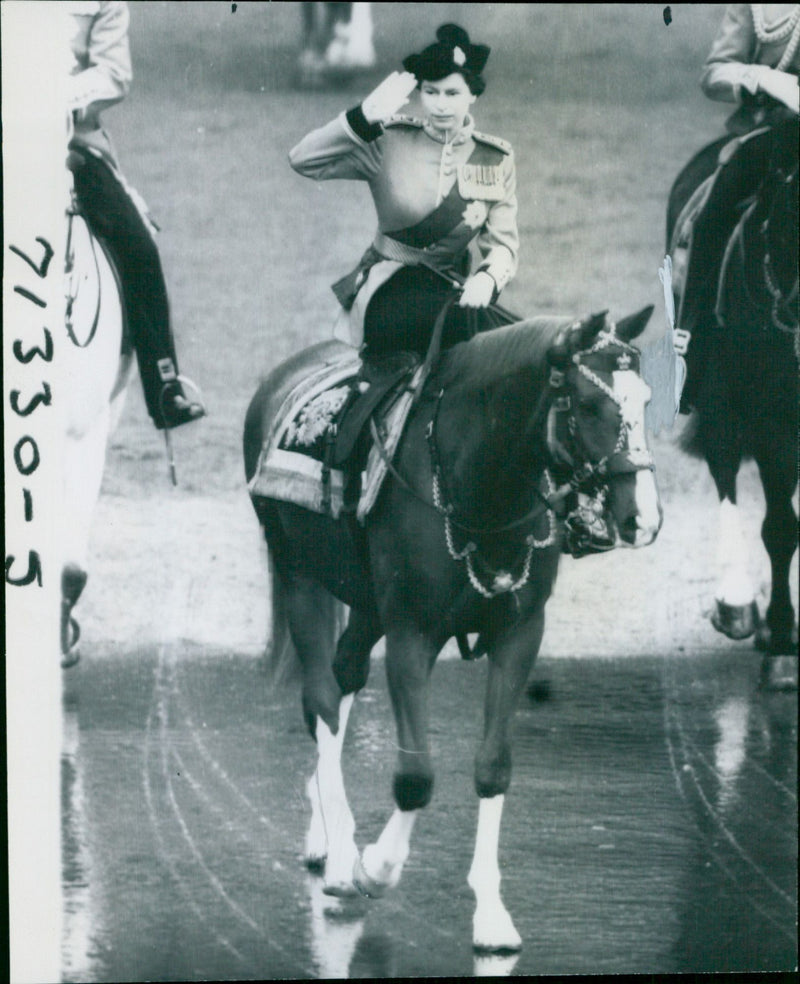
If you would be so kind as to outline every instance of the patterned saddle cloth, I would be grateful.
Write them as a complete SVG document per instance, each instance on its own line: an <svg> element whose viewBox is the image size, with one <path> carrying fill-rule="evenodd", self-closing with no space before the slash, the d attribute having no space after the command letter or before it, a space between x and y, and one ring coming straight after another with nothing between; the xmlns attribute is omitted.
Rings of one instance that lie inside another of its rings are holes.
<svg viewBox="0 0 800 984"><path fill-rule="evenodd" d="M363 523L376 501L402 433L422 371L419 365L409 366L401 385L389 389L365 422L368 427L371 419L382 446L378 448L372 440L359 477L351 474L358 466L344 461L344 467L337 467L336 443L344 414L355 401L353 390L358 386L362 368L358 357L316 367L289 391L275 414L261 450L256 470L248 485L250 493L292 503L338 519L346 505L346 492L356 486L359 490L355 507L357 519Z"/></svg>

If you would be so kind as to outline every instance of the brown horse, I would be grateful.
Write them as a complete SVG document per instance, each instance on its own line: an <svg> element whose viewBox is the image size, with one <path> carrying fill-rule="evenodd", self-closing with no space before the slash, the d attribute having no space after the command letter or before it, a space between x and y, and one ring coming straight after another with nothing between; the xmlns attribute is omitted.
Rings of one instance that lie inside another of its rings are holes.
<svg viewBox="0 0 800 984"><path fill-rule="evenodd" d="M649 308L614 325L602 314L576 321L536 318L488 331L441 353L413 409L381 494L362 525L343 514L336 520L289 503L254 495L253 504L266 537L273 570L273 662L284 654L283 615L301 666L304 715L318 745L318 767L308 786L313 816L305 844L308 864L325 864L325 892L377 896L399 881L415 819L431 798L434 776L428 740L428 683L435 660L450 636L479 633L478 651L489 654L484 735L475 760L474 783L480 803L475 852L468 880L476 895L473 941L476 950L518 950L522 942L501 899L497 851L503 800L511 778L510 722L542 640L545 606L555 581L562 545L558 510L566 491L607 487L609 516L620 544L643 547L655 540L662 517L643 421L649 390L639 374L639 351L629 343L642 332L653 310ZM367 681L371 649L385 636L387 673L399 748L394 784L396 809L379 838L359 856L339 761L352 697ZM270 432L277 391L331 354L332 343L322 343L284 364L262 383L250 404L243 433L247 480L254 475L265 435ZM337 639L337 612L350 606L348 625Z"/></svg>

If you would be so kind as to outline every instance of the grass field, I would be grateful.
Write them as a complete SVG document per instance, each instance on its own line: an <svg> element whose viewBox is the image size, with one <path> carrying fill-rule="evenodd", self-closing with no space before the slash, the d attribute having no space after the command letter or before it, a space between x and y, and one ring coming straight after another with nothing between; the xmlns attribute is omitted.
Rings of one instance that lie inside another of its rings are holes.
<svg viewBox="0 0 800 984"><path fill-rule="evenodd" d="M180 488L168 487L161 438L146 418L138 381L112 445L94 539L95 565L84 600L85 636L119 642L162 632L154 607L181 576L192 583L181 632L200 641L257 651L263 644L267 612L262 592L263 560L244 484L240 448L243 414L260 376L290 352L330 335L336 303L328 285L349 269L373 236L374 216L367 189L354 182L311 183L289 170L286 153L305 132L356 102L407 53L428 42L439 22L455 20L494 49L486 72L488 87L475 109L478 128L510 140L517 154L522 251L519 275L503 295L504 304L524 314L577 313L608 308L616 318L655 303L650 340L665 329L658 271L664 255L664 214L670 183L689 155L720 132L730 107L706 101L697 85L702 63L723 11L720 5L675 5L668 26L660 4L376 4L375 21L379 65L369 75L333 91L300 92L292 84L300 32L299 3L133 2L131 36L136 80L129 100L105 114L125 171L148 202L161 228L160 245L169 283L182 371L201 384L210 412L205 422L175 432ZM713 578L714 493L704 466L675 450L671 434L656 440L658 475L667 515L659 543L645 551L566 564L551 610L545 651L611 651L682 644L720 644L703 618ZM634 623L622 625L606 603L622 582ZM749 534L758 539L760 495L749 471L742 482L753 508ZM587 636L578 629L596 604L610 622ZM765 577L764 557L756 557L756 576Z"/></svg>

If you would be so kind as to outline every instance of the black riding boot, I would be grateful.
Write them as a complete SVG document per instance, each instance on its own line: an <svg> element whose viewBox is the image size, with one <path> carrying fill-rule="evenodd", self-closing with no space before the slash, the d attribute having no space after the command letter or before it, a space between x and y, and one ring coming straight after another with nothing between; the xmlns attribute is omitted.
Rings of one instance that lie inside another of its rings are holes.
<svg viewBox="0 0 800 984"><path fill-rule="evenodd" d="M81 210L92 231L109 249L119 272L127 317L127 326L136 354L148 413L158 429L173 428L200 418L206 414L202 404L187 399L179 375L175 347L170 324L168 297L159 255L154 239L136 205L111 168L102 160L80 147L73 147L70 159L73 169L75 190Z"/></svg>

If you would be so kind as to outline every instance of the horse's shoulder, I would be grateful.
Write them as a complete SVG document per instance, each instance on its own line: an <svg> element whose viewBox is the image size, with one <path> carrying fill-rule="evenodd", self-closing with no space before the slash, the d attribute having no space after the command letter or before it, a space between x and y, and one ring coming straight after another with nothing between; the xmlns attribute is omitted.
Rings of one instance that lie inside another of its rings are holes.
<svg viewBox="0 0 800 984"><path fill-rule="evenodd" d="M476 142L492 148L499 151L504 155L511 155L513 151L512 145L506 140L500 137L483 133L475 130L472 135Z"/></svg>

